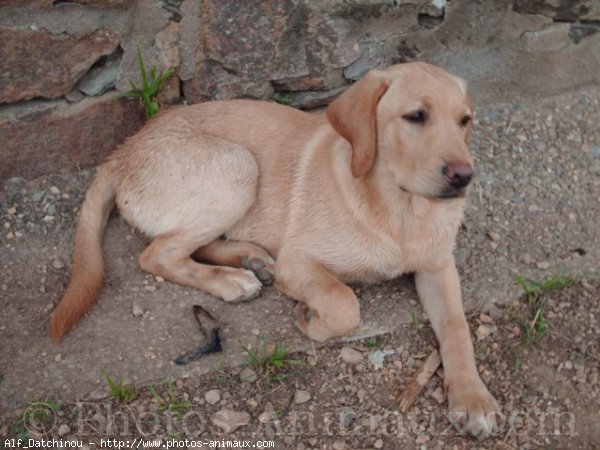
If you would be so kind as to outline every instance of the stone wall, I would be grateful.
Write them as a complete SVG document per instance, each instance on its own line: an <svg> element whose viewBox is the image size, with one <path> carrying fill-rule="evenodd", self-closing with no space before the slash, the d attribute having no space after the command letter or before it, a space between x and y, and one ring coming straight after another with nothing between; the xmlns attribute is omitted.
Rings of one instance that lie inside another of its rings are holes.
<svg viewBox="0 0 600 450"><path fill-rule="evenodd" d="M0 6L0 178L15 176L31 177L65 168L94 165L143 123L144 115L137 102L116 97L117 92L129 89L129 79L138 81L137 50L141 49L147 64L177 69L160 98L163 107L178 103L242 97L273 99L303 108L323 106L372 67L418 59L440 64L469 80L477 103L509 101L516 95L548 95L586 83L600 83L600 1L591 0L251 0L3 0Z"/></svg>

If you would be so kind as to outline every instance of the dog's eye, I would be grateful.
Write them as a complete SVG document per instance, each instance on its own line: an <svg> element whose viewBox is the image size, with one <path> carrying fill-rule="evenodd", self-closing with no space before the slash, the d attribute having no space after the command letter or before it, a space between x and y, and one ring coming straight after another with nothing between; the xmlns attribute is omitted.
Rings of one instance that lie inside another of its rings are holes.
<svg viewBox="0 0 600 450"><path fill-rule="evenodd" d="M426 122L427 118L427 113L423 110L419 110L408 114L406 114L402 117L407 121L414 124L423 124Z"/></svg>
<svg viewBox="0 0 600 450"><path fill-rule="evenodd" d="M462 117L460 121L460 126L462 127L466 127L469 123L471 120L471 116L467 115L466 115Z"/></svg>

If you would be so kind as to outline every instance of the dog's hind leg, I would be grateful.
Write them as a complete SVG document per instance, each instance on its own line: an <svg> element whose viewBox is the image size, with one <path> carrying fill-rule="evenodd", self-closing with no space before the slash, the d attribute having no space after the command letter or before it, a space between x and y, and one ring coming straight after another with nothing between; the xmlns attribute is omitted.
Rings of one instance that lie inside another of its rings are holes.
<svg viewBox="0 0 600 450"><path fill-rule="evenodd" d="M236 225L245 215L255 201L258 178L258 168L254 157L244 148L214 137L201 135L180 124L179 128L163 130L152 139L146 137L146 147L140 145L135 158L128 157L114 162L126 168L118 189L117 202L122 215L131 224L155 239L139 257L140 268L174 282L200 289L226 301L246 300L258 294L262 285L252 271L238 268L201 264L193 260L191 255L199 248L206 246Z"/></svg>
<svg viewBox="0 0 600 450"><path fill-rule="evenodd" d="M275 260L261 247L251 242L222 239L218 239L200 248L194 252L193 257L201 262L247 269L253 271L263 284L269 285L273 282Z"/></svg>
<svg viewBox="0 0 600 450"><path fill-rule="evenodd" d="M139 261L140 266L143 270L177 283L206 291L212 295L227 301L241 301L253 298L260 292L262 284L251 271L239 268L206 265L195 262L190 256L197 247L213 237L200 235L195 231L186 232L159 236L150 244L140 256Z"/></svg>

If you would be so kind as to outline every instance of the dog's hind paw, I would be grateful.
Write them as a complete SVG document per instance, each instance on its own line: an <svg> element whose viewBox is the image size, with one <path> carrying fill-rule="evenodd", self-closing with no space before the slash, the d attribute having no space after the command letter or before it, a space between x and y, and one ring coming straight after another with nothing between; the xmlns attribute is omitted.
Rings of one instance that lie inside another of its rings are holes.
<svg viewBox="0 0 600 450"><path fill-rule="evenodd" d="M263 285L268 286L272 284L274 280L274 265L275 261L269 257L269 260L265 261L261 259L257 258L252 258L244 257L241 261L242 267L248 270L251 270L262 283Z"/></svg>
<svg viewBox="0 0 600 450"><path fill-rule="evenodd" d="M223 281L227 283L221 283L219 287L219 293L217 296L227 302L237 302L250 300L258 296L262 288L262 283L260 282L252 271L241 269L232 269L226 276Z"/></svg>

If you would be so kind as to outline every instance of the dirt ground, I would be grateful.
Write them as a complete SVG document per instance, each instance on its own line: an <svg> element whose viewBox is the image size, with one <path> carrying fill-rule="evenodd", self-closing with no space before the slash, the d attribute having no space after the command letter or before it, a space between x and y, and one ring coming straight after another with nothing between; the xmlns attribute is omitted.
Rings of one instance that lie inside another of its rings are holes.
<svg viewBox="0 0 600 450"><path fill-rule="evenodd" d="M20 178L5 179L0 196L0 351L0 435L91 439L111 437L122 439L229 438L276 439L276 448L599 448L598 345L600 233L600 95L596 86L550 98L516 101L478 108L473 147L477 160L477 177L455 252L463 281L464 300L471 312L479 370L513 422L489 441L474 441L447 427L440 374L434 376L410 413L399 414L396 396L436 344L408 277L375 286L354 286L361 302L363 325L350 340L315 349L293 326L293 302L268 287L256 301L228 306L205 294L158 280L139 271L136 260L146 241L115 214L108 225L105 242L107 277L99 301L59 348L51 344L48 334L48 317L67 284L75 217L92 171L63 172L28 181ZM528 315L515 279L516 274L539 280L564 274L583 281L548 295L545 315L548 331L535 345L524 345L519 325ZM305 364L290 366L291 375L280 382L265 373L239 375L247 358L242 347L255 343L261 334L293 351L293 357ZM224 352L183 366L174 366L172 358L198 345L200 336L190 308L199 303L225 324L223 331ZM114 378L138 387L138 398L128 405L112 399L102 373L103 368ZM249 414L248 424L229 434L211 421L216 412L225 408ZM171 405L189 401L184 408L157 413L157 396L142 387L154 384L162 397L168 396L165 379L174 379ZM355 362L342 362L340 353L345 345L361 352L343 351L356 357ZM214 388L220 391L215 404L206 403L205 394ZM367 360L385 355L382 369ZM189 417L187 429L175 423ZM143 428L150 417L156 429Z"/></svg>

